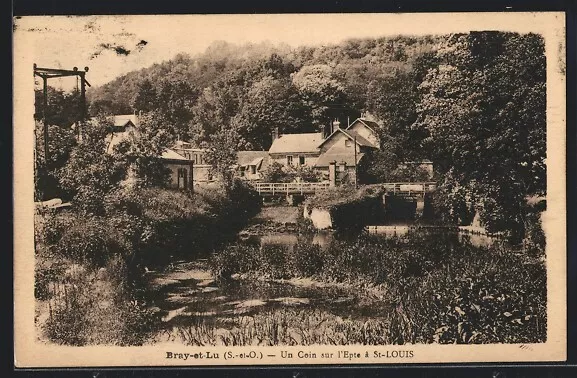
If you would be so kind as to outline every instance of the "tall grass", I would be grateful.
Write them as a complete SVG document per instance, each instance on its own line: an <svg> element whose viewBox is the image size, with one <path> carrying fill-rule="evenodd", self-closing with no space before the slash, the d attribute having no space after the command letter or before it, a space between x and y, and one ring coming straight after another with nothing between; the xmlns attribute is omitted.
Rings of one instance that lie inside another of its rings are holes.
<svg viewBox="0 0 577 378"><path fill-rule="evenodd" d="M125 266L122 260L112 258L105 267L95 271L79 265L71 265L64 274L47 284L47 293L45 297L49 313L46 322L40 327L48 339L61 344L78 346L94 344L119 345L141 345L155 329L155 316L144 308L144 304L136 299L132 294L126 282Z"/></svg>
<svg viewBox="0 0 577 378"><path fill-rule="evenodd" d="M95 216L73 211L38 214L35 224L36 255L35 294L37 299L47 302L48 313L47 319L40 327L48 339L61 344L80 345L94 344L141 345L159 320L145 308L141 273L149 266L163 267L174 256L198 257L204 250L210 250L247 221L259 207L258 195L237 183L232 188L226 191L221 189L207 190L194 195L161 189L120 189L110 194L103 205L107 216ZM70 274L70 269L76 269L76 273Z"/></svg>
<svg viewBox="0 0 577 378"><path fill-rule="evenodd" d="M261 346L298 345L350 345L354 344L371 345L397 345L416 341L415 337L406 338L406 334L413 334L415 330L401 310L396 309L378 319L347 319L319 309L284 309L270 310L251 316L244 316L228 319L219 323L200 317L191 325L183 326L175 326L173 331L176 335L177 340L187 345L202 346L209 345L242 346L254 345Z"/></svg>
<svg viewBox="0 0 577 378"><path fill-rule="evenodd" d="M486 343L543 342L546 337L546 271L542 260L532 259L501 244L488 248L475 247L469 243L459 243L454 235L430 235L419 233L400 238L390 239L365 235L354 241L335 241L326 249L305 243L297 244L293 249L280 246L257 247L234 244L212 258L213 270L224 279L235 273L268 279L307 277L324 281L341 282L356 286L373 286L386 288L386 299L395 312L382 315L389 318L390 338L393 342Z"/></svg>

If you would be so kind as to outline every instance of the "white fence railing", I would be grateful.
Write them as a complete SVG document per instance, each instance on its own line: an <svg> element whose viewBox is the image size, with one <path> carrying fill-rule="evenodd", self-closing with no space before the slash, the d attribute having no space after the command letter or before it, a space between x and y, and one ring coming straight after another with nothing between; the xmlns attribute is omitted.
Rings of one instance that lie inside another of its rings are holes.
<svg viewBox="0 0 577 378"><path fill-rule="evenodd" d="M329 182L324 182L317 183L315 182L302 182L278 183L254 182L252 184L259 194L308 194L327 189L329 188ZM399 182L397 183L385 183L381 184L386 191L395 195L404 195L423 194L433 192L436 188L436 182Z"/></svg>
<svg viewBox="0 0 577 378"><path fill-rule="evenodd" d="M387 192L395 194L421 194L433 192L436 188L436 182L400 182L398 183L382 183L383 187Z"/></svg>
<svg viewBox="0 0 577 378"><path fill-rule="evenodd" d="M330 186L328 182L314 183L316 182L302 182L280 183L269 183L257 182L253 184L253 185L259 194L296 194L314 193L317 191L326 189Z"/></svg>

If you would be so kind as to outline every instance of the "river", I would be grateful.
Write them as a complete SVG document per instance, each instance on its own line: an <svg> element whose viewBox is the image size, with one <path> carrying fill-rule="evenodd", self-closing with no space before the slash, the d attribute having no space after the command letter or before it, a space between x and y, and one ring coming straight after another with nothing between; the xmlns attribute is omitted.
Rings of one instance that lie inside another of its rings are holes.
<svg viewBox="0 0 577 378"><path fill-rule="evenodd" d="M154 343L171 341L196 345L216 343L226 344L243 332L243 322L255 322L259 315L267 325L272 319L283 319L301 317L310 324L306 329L317 328L328 319L333 323L345 321L362 324L370 320L385 323L390 320L391 300L385 300L387 293L385 288L368 286L361 288L357 286L338 282L325 282L311 278L292 277L288 279L275 279L234 274L231 280L217 281L210 270L209 259L199 259L194 261L176 260L167 268L161 271L154 271L146 273L148 303L160 316L160 330L153 338ZM272 247L284 249L290 254L298 243L306 243L319 246L321 250L327 249L335 239L353 239L326 231L305 236L292 232L267 232L261 235L240 236L235 244L239 246L251 246L262 251ZM384 239L401 238L414 231L410 226L400 224L381 229L376 237ZM489 246L494 240L478 235L459 235L456 243L471 243L478 246ZM291 341L304 331L294 328L287 337ZM430 237L435 237L435 232L447 233L440 229L429 233ZM253 324L252 329L262 329L262 325ZM259 342L245 340L244 343ZM316 336L322 340L323 335Z"/></svg>

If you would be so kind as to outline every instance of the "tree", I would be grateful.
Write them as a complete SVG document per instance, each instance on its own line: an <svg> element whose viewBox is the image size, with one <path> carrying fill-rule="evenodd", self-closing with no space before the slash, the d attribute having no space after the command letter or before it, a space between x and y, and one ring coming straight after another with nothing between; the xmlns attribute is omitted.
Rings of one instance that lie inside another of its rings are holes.
<svg viewBox="0 0 577 378"><path fill-rule="evenodd" d="M395 138L394 153L402 160L411 160L428 158L422 142L426 135L421 129L411 127L416 119L416 104L418 100L418 84L412 71L393 70L389 75L372 80L369 84L367 98L367 109L379 119L382 129L378 131L382 139Z"/></svg>
<svg viewBox="0 0 577 378"><path fill-rule="evenodd" d="M333 119L338 117L350 110L346 104L345 88L337 79L329 65L312 65L302 67L298 72L291 74L292 82L298 90L301 95L303 102L310 110L313 125L319 130L322 126L330 123Z"/></svg>
<svg viewBox="0 0 577 378"><path fill-rule="evenodd" d="M35 120L41 121L45 112L47 124L68 127L79 120L81 116L81 103L79 90L75 89L69 93L59 89L49 86L47 88L47 108L43 110L43 88L35 89L35 112L34 116Z"/></svg>
<svg viewBox="0 0 577 378"><path fill-rule="evenodd" d="M198 144L209 141L211 135L218 132L223 125L230 125L232 117L237 113L239 105L240 89L224 80L209 87L205 88L192 109L192 119L189 124L190 136L192 141Z"/></svg>
<svg viewBox="0 0 577 378"><path fill-rule="evenodd" d="M210 135L207 141L203 142L201 146L206 149L204 159L212 166L212 170L221 180L226 190L232 186L234 175L233 167L237 162L237 153L241 139L237 131L232 128L223 126L216 132Z"/></svg>
<svg viewBox="0 0 577 378"><path fill-rule="evenodd" d="M72 151L77 144L74 133L71 128L54 125L49 125L48 130L48 142L49 152L48 161L45 161L43 125L37 121L35 131L35 178L36 200L44 200L56 197L67 197L68 194L60 188L58 180L58 170L62 168L68 160Z"/></svg>
<svg viewBox="0 0 577 378"><path fill-rule="evenodd" d="M106 154L106 136L110 127L110 123L106 117L102 116L91 127L87 127L79 144L72 150L69 160L58 173L58 178L62 188L72 193L75 207L82 211L96 214L104 212L104 198L126 177L127 163L125 156L121 154Z"/></svg>
<svg viewBox="0 0 577 378"><path fill-rule="evenodd" d="M545 66L544 43L540 36L530 34L524 35L496 32L480 32L451 36L438 51L439 67L429 70L420 86L421 98L417 108L418 116L415 126L427 129L430 135L427 141L435 154L434 159L437 169L444 175L451 174L451 179L468 189L483 222L490 231L508 231L517 242L526 229L524 212L526 195L545 192Z"/></svg>
<svg viewBox="0 0 577 378"><path fill-rule="evenodd" d="M162 155L168 147L174 144L176 138L171 129L166 127L168 123L166 116L160 111L150 111L141 115L138 132L133 134L129 139L127 144L119 147L124 149L123 153L128 157L135 172L138 185L143 187L162 186L167 183L169 171L161 158Z"/></svg>
<svg viewBox="0 0 577 378"><path fill-rule="evenodd" d="M198 92L185 82L179 81L178 82L164 81L161 86L157 99L157 104L154 109L162 112L167 121L166 126L172 128L172 132L180 139L189 139L190 134L189 125L193 117L192 108L198 96Z"/></svg>
<svg viewBox="0 0 577 378"><path fill-rule="evenodd" d="M138 84L137 92L132 102L132 107L135 111L139 111L146 112L154 110L158 108L159 104L156 90L153 85L149 79L145 79L145 80Z"/></svg>
<svg viewBox="0 0 577 378"><path fill-rule="evenodd" d="M249 148L255 150L269 150L272 141L271 136L272 131L276 126L283 132L302 132L310 125L306 110L302 104L296 90L288 79L276 79L271 76L267 76L252 84L247 93L243 98L240 110L233 118L231 122L247 143Z"/></svg>

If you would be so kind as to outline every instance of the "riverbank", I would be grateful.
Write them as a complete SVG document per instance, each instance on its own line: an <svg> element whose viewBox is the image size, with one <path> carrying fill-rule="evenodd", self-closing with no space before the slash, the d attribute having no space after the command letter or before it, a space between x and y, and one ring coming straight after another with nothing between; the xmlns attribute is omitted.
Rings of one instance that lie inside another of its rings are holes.
<svg viewBox="0 0 577 378"><path fill-rule="evenodd" d="M145 189L121 189L107 197L105 205L106 213L98 216L79 212L72 208L57 212L51 211L37 212L35 222L36 252L35 295L37 302L36 324L40 339L61 344L76 345L110 344L115 345L140 345L158 323L157 314L145 301L143 278L147 271L164 269L177 258L192 260L206 255L219 245L234 238L236 234L259 209L260 201L252 190L240 184L229 189L217 188L198 189L194 194L155 188ZM112 327L102 327L107 323Z"/></svg>
<svg viewBox="0 0 577 378"><path fill-rule="evenodd" d="M190 345L301 345L322 344L485 343L541 342L545 340L546 318L546 274L543 260L534 259L501 243L477 247L455 233L447 233L441 228L415 228L402 235L341 235L331 232L314 232L301 228L302 207L264 207L258 212L242 203L243 217L230 221L231 207L222 206L225 194L205 193L173 204L177 191L164 197L153 193L138 196L147 208L132 208L132 196L117 201L106 219L72 218L46 234L37 252L40 257L51 256L56 264L43 271L44 299L39 299L37 323L47 340L75 345L109 344L132 345L172 342ZM139 251L158 251L166 262L154 264L140 256L121 253L127 233L123 227L132 224L139 231ZM155 231L161 225L165 232L178 232L168 242L180 244L180 252L166 248ZM81 263L77 258L98 250L97 246L117 257L103 260L90 258ZM211 235L209 225L218 226L217 219L232 226ZM160 222L141 224L119 215L138 214L137 219ZM69 248L71 241L86 243L85 248ZM141 267L131 279L127 267ZM62 257L64 251L85 251L80 254ZM209 237L214 243L205 244L195 238ZM215 235L224 235L227 230L227 238L214 240ZM103 321L114 326L103 331ZM203 218L214 223L202 223Z"/></svg>

